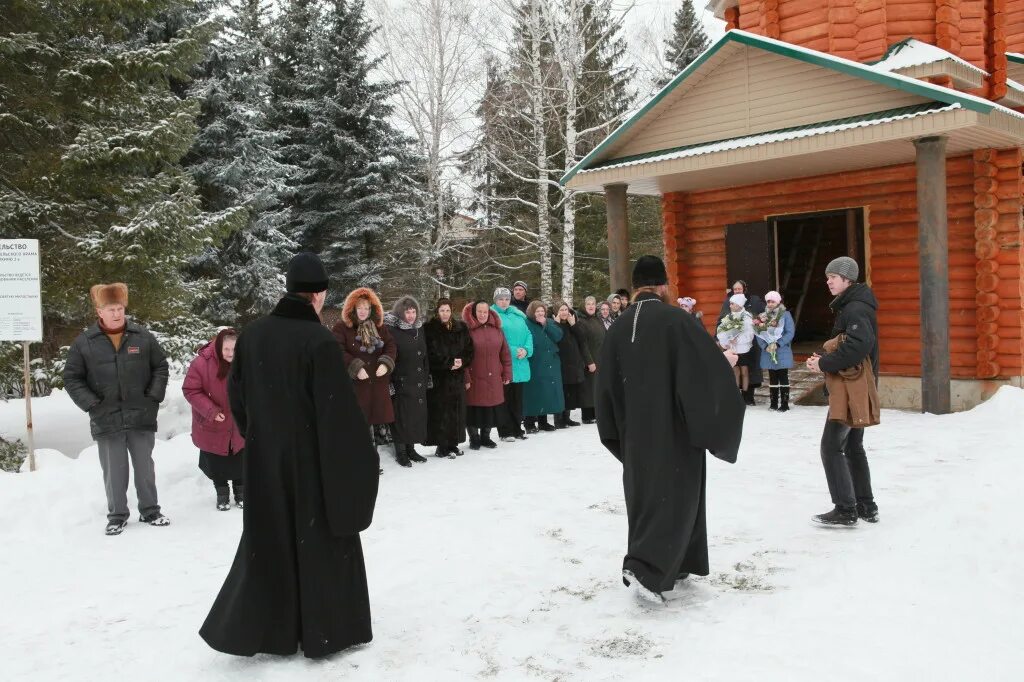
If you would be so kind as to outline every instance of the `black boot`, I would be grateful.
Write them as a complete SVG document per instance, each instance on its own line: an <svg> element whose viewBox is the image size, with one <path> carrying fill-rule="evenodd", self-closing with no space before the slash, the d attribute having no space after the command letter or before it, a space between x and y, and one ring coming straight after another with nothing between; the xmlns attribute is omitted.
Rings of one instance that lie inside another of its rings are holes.
<svg viewBox="0 0 1024 682"><path fill-rule="evenodd" d="M471 426L467 428L469 436L469 449L474 450L479 450L481 446L480 428Z"/></svg>
<svg viewBox="0 0 1024 682"><path fill-rule="evenodd" d="M394 446L396 463L403 467L411 467L412 464L407 454L405 444L395 442Z"/></svg>
<svg viewBox="0 0 1024 682"><path fill-rule="evenodd" d="M434 456L440 458L444 458L455 459L457 455L448 448L444 446L438 445L435 450Z"/></svg>
<svg viewBox="0 0 1024 682"><path fill-rule="evenodd" d="M564 421L563 413L559 413L554 415L553 414L554 429L561 429L566 428Z"/></svg>
<svg viewBox="0 0 1024 682"><path fill-rule="evenodd" d="M777 387L770 387L770 410L779 410L779 403L780 389Z"/></svg>
<svg viewBox="0 0 1024 682"><path fill-rule="evenodd" d="M526 434L536 434L539 430L537 426L536 419L531 417L524 419L524 430Z"/></svg>
<svg viewBox="0 0 1024 682"><path fill-rule="evenodd" d="M229 488L226 486L216 486L217 502L216 507L218 510L225 511L230 509L230 499Z"/></svg>
<svg viewBox="0 0 1024 682"><path fill-rule="evenodd" d="M754 387L748 387L743 393L744 400L747 406L755 406L756 404L754 396Z"/></svg>
<svg viewBox="0 0 1024 682"><path fill-rule="evenodd" d="M571 419L571 411L567 410L563 412L563 424L568 427L572 427L581 425L580 422L577 422Z"/></svg>
<svg viewBox="0 0 1024 682"><path fill-rule="evenodd" d="M406 453L409 459L413 462L423 463L427 461L427 459L421 456L415 449L414 444L406 444Z"/></svg>
<svg viewBox="0 0 1024 682"><path fill-rule="evenodd" d="M856 506L858 518L870 523L877 523L879 520L878 506L873 502L857 502L857 506Z"/></svg>
<svg viewBox="0 0 1024 682"><path fill-rule="evenodd" d="M789 408L790 387L787 385L780 387L781 403L780 401L779 411L784 412L789 411L790 407Z"/></svg>
<svg viewBox="0 0 1024 682"><path fill-rule="evenodd" d="M837 506L836 505L832 511L812 517L812 521L822 526L842 528L855 527L858 520L858 516L856 508L848 508Z"/></svg>
<svg viewBox="0 0 1024 682"><path fill-rule="evenodd" d="M481 429L480 445L489 449L497 448L497 444L491 439L490 435L491 429L489 428Z"/></svg>
<svg viewBox="0 0 1024 682"><path fill-rule="evenodd" d="M244 484L238 483L233 482L232 485L236 506L240 508L244 508Z"/></svg>
<svg viewBox="0 0 1024 682"><path fill-rule="evenodd" d="M546 432L554 431L556 427L548 423L546 414L541 416L537 417L537 428L541 431L548 431Z"/></svg>

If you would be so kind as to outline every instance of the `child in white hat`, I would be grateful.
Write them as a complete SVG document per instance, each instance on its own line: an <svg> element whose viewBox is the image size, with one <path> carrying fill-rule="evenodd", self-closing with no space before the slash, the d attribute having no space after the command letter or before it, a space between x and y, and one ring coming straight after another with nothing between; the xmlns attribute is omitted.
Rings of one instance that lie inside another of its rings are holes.
<svg viewBox="0 0 1024 682"><path fill-rule="evenodd" d="M721 319L718 326L716 335L719 345L724 349L731 350L740 356L751 350L755 336L752 316L744 307L748 298L743 294L735 294L729 298L730 312ZM738 388L745 393L749 387L749 367L737 365L734 369Z"/></svg>

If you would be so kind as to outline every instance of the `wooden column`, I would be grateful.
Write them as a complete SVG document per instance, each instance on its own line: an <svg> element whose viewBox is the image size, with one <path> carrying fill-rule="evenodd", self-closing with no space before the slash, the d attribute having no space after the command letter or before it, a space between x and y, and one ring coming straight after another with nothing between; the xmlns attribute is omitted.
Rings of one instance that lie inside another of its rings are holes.
<svg viewBox="0 0 1024 682"><path fill-rule="evenodd" d="M948 266L949 262L946 185L946 137L936 136L915 140L919 251L922 402L922 411L935 414L948 414L951 410L950 379L949 296Z"/></svg>
<svg viewBox="0 0 1024 682"><path fill-rule="evenodd" d="M859 261L858 255L859 249L857 230L857 209L847 209L845 215L845 222L847 250L847 256ZM861 265L866 274L866 263ZM863 281L867 281L865 276Z"/></svg>
<svg viewBox="0 0 1024 682"><path fill-rule="evenodd" d="M627 202L627 184L613 184L604 187L606 204L610 283L612 291L622 288L631 289L631 282L628 215Z"/></svg>

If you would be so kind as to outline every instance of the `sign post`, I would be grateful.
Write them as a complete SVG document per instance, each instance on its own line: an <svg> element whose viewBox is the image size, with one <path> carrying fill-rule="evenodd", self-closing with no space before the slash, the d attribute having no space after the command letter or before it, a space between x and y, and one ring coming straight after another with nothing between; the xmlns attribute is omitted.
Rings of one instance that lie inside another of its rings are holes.
<svg viewBox="0 0 1024 682"><path fill-rule="evenodd" d="M24 392L26 411L26 443L28 450L29 471L36 471L31 405L32 383L31 379L29 346L32 341L43 341L40 275L40 258L39 241L31 239L0 239L0 341L21 341L23 345L24 367Z"/></svg>

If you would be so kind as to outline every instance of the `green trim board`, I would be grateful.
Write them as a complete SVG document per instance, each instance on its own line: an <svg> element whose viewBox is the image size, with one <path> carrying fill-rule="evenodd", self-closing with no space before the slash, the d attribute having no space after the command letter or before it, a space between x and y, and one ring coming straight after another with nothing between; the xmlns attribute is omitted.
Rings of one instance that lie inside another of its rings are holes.
<svg viewBox="0 0 1024 682"><path fill-rule="evenodd" d="M1008 61L1024 65L1024 54L1018 53L1006 53Z"/></svg>
<svg viewBox="0 0 1024 682"><path fill-rule="evenodd" d="M948 104L959 104L966 109L985 114L1002 107L984 99L931 84L898 74L875 70L871 66L736 29L728 32L667 84L638 111L616 129L562 177L559 182L563 186L579 172L589 167L612 145L677 87L726 46L735 43L756 48L887 86L912 94Z"/></svg>
<svg viewBox="0 0 1024 682"><path fill-rule="evenodd" d="M959 106L936 102L923 103L860 115L803 125L706 142L697 143L597 162L583 172L595 171L620 164L634 163L670 154L706 147L711 148L715 146L749 139L782 135L797 132L822 130L838 126L848 126L860 123L884 122L888 119L895 119L950 110Z"/></svg>

